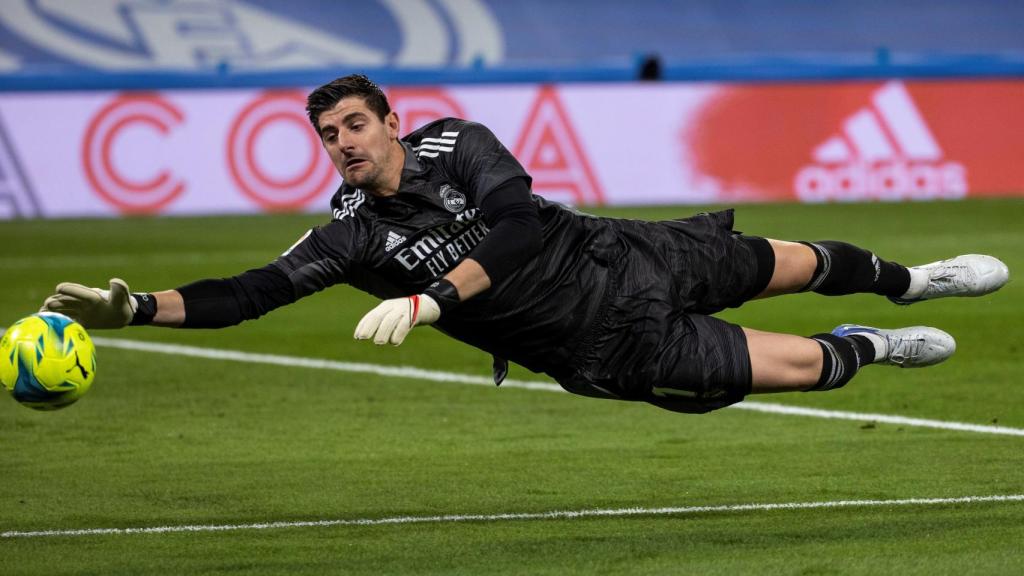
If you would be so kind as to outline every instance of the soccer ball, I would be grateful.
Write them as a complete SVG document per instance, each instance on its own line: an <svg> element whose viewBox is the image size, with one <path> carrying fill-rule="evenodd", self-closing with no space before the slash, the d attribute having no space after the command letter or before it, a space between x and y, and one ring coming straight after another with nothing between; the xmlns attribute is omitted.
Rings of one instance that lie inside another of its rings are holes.
<svg viewBox="0 0 1024 576"><path fill-rule="evenodd" d="M6 331L0 340L0 383L23 405L39 410L56 410L72 404L88 391L94 379L96 370L95 348L85 329L71 318L57 313L42 312L19 320Z"/></svg>

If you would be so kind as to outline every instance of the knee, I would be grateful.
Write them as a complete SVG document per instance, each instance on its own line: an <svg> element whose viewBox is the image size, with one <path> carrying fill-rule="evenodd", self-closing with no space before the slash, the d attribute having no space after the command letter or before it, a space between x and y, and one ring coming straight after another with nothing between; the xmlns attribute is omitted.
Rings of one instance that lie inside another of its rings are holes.
<svg viewBox="0 0 1024 576"><path fill-rule="evenodd" d="M775 268L766 291L767 295L795 292L805 287L811 280L814 275L817 265L817 257L813 249L803 243L774 240L769 240L775 255Z"/></svg>

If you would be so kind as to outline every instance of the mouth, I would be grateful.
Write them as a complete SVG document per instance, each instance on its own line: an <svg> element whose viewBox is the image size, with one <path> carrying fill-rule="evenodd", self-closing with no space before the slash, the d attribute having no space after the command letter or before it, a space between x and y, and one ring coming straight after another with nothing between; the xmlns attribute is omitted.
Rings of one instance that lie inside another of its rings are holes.
<svg viewBox="0 0 1024 576"><path fill-rule="evenodd" d="M362 165L366 163L366 160L359 158L354 158L347 161L345 165L346 170L350 170L354 168L357 168Z"/></svg>

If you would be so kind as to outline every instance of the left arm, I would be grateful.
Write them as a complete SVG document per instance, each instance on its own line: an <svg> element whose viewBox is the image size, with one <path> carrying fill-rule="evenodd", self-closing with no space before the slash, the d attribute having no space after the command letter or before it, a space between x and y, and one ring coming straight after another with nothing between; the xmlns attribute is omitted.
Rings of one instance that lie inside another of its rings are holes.
<svg viewBox="0 0 1024 576"><path fill-rule="evenodd" d="M485 238L469 253L467 257L443 278L454 286L459 299L450 303L452 307L486 290L491 286L502 281L535 256L542 248L542 228L536 206L532 201L528 181L524 178L513 178L495 188L480 201L480 209L484 220L490 230ZM442 305L443 311L448 307Z"/></svg>
<svg viewBox="0 0 1024 576"><path fill-rule="evenodd" d="M355 331L355 339L372 339L378 344L391 343L398 346L414 326L433 323L459 305L505 279L538 253L542 245L542 227L530 191L530 177L515 158L485 126L475 123L461 121L449 128L459 136L450 156L442 155L439 161L444 162L446 171L472 195L489 229L488 234L461 262L421 294L384 301L361 320Z"/></svg>
<svg viewBox="0 0 1024 576"><path fill-rule="evenodd" d="M423 294L384 301L362 319L357 327L354 335L356 339L374 339L375 343L400 345L413 326L436 322L443 315L450 313L461 303L488 289L494 284L503 280L536 255L542 247L542 229L536 207L532 201L528 181L524 178L514 178L496 187L479 202L482 215L490 230L486 237L456 266L443 278L426 289Z"/></svg>
<svg viewBox="0 0 1024 576"><path fill-rule="evenodd" d="M465 301L490 288L492 282L490 277L482 265L471 257L467 257L447 274L444 279L452 284L456 290L460 302Z"/></svg>

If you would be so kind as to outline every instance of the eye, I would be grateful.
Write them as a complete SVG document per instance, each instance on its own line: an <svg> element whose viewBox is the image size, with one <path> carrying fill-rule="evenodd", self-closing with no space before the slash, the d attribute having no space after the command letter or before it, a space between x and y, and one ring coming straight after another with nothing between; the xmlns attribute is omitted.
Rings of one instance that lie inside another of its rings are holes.
<svg viewBox="0 0 1024 576"><path fill-rule="evenodd" d="M361 123L356 123L352 125L350 129L354 132L358 132L362 130L365 124Z"/></svg>

